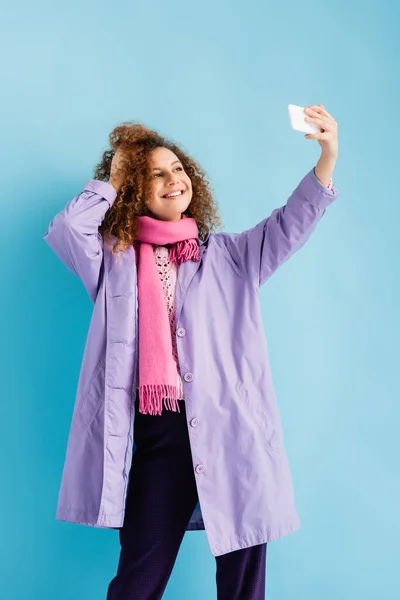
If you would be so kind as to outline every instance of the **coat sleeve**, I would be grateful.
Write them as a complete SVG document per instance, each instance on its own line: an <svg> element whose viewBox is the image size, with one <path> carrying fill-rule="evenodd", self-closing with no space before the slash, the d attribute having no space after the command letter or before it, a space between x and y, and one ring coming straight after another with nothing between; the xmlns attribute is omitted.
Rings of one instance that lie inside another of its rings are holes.
<svg viewBox="0 0 400 600"><path fill-rule="evenodd" d="M81 279L89 295L94 303L97 293L101 266L103 258L103 239L98 229L102 222L106 212L113 204L117 195L115 188L107 182L92 179L86 184L82 193L72 199L51 221L43 238L65 265Z"/></svg>
<svg viewBox="0 0 400 600"><path fill-rule="evenodd" d="M327 207L339 194L334 184L330 190L320 182L312 169L301 181L289 198L284 206L274 209L270 215L253 227L241 233L227 233L223 232L214 234L226 249L237 270L246 278L251 277L257 286L262 285L277 269L281 265L300 248L304 245L324 214Z"/></svg>

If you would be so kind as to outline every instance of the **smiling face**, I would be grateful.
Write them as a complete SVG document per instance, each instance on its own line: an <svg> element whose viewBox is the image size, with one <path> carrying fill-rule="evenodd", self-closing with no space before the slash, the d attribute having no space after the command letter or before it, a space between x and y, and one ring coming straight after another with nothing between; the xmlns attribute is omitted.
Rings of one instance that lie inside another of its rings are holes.
<svg viewBox="0 0 400 600"><path fill-rule="evenodd" d="M182 164L174 153L165 147L159 147L152 151L149 156L149 164L151 171L151 179L150 186L151 190L150 199L147 204L154 217L166 221L177 221L181 219L183 213L189 205L192 198L192 186L190 178L185 172ZM171 197L166 197L167 194L171 194L178 191L182 193L175 194Z"/></svg>

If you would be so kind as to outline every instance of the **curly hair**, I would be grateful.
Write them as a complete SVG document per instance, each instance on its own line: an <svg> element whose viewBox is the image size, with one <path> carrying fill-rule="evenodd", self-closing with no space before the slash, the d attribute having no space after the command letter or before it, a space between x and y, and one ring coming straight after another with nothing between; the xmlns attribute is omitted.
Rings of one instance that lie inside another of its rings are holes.
<svg viewBox="0 0 400 600"><path fill-rule="evenodd" d="M138 233L138 226L137 217L143 215L152 216L147 204L151 191L150 185L151 175L149 163L149 154L158 147L165 147L172 151L178 157L191 181L193 193L191 202L184 214L195 219L199 232L199 238L203 240L208 233L222 227L222 223L218 213L218 206L213 197L212 190L204 172L196 161L190 157L174 142L164 137L137 121L127 121L113 129L109 136L110 148L104 152L100 161L94 168L94 178L103 181L109 180L112 160L117 149L121 148L124 158L124 178L123 183L111 208L107 212L99 229L103 239L111 241L110 248L113 253L122 252L135 243ZM117 237L117 243L111 239Z"/></svg>

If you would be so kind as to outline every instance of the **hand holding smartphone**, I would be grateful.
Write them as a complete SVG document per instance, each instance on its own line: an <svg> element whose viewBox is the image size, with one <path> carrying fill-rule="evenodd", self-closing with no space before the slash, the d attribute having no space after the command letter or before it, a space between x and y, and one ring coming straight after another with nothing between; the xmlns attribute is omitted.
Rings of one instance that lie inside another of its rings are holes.
<svg viewBox="0 0 400 600"><path fill-rule="evenodd" d="M293 104L289 104L288 109L290 122L293 129L307 133L319 133L323 131L319 126L305 122L306 115L304 112L304 107L298 106Z"/></svg>

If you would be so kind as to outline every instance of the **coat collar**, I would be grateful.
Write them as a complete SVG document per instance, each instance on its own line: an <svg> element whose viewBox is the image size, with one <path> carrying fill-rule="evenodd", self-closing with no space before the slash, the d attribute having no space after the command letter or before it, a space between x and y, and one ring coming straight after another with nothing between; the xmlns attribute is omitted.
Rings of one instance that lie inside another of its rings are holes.
<svg viewBox="0 0 400 600"><path fill-rule="evenodd" d="M199 239L199 245L200 247L207 244L210 236L210 232L209 231L206 235L205 239L203 240Z"/></svg>

